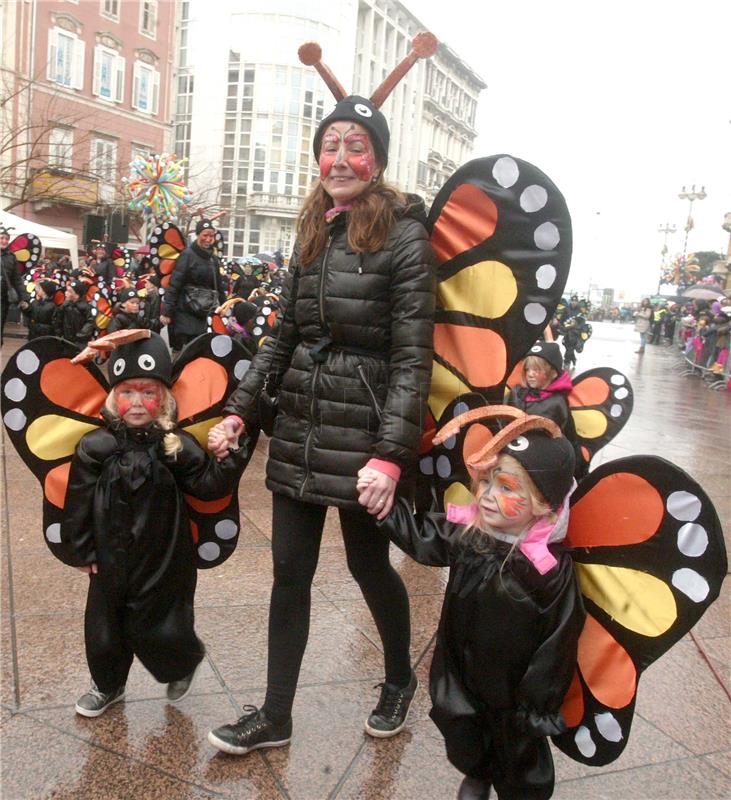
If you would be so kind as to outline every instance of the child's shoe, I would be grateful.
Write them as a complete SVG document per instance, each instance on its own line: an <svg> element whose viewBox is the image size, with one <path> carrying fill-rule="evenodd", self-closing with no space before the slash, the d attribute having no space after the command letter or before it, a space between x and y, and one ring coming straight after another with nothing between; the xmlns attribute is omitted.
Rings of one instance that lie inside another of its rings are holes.
<svg viewBox="0 0 731 800"><path fill-rule="evenodd" d="M222 726L208 733L208 741L218 749L229 754L242 755L255 749L284 746L290 742L292 730L292 722L291 718L285 723L277 725L268 719L263 710L258 709L254 706L247 705L243 707L245 713L236 723Z"/></svg>
<svg viewBox="0 0 731 800"><path fill-rule="evenodd" d="M391 684L385 683L381 684L381 694L377 705L365 723L365 729L368 734L377 738L387 738L398 734L405 725L410 705L418 686L416 674L412 670L410 682L407 687L401 689Z"/></svg>
<svg viewBox="0 0 731 800"><path fill-rule="evenodd" d="M179 680L168 683L166 693L168 701L175 703L184 699L190 692L192 688L194 678L200 664L200 662L189 675Z"/></svg>
<svg viewBox="0 0 731 800"><path fill-rule="evenodd" d="M457 796L457 800L488 800L490 793L490 785L479 779L469 777L465 777L460 785Z"/></svg>
<svg viewBox="0 0 731 800"><path fill-rule="evenodd" d="M105 693L101 692L93 681L90 688L85 694L80 697L75 706L76 713L83 716L91 718L98 717L106 711L109 706L124 699L125 693L125 684L109 693Z"/></svg>

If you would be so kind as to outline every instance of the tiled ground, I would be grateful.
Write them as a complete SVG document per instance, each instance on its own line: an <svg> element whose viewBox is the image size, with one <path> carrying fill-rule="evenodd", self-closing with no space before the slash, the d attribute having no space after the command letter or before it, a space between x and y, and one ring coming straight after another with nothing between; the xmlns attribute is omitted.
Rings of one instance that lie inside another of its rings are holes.
<svg viewBox="0 0 731 800"><path fill-rule="evenodd" d="M241 488L243 533L237 551L223 567L200 574L196 623L209 651L192 696L176 708L165 703L162 688L136 663L129 682L126 700L95 721L75 716L72 704L88 683L82 643L84 577L52 559L41 538L39 488L10 446L5 453L9 529L2 532L1 773L3 800L47 798L210 798L412 800L454 798L461 776L447 764L440 736L428 717L428 697L421 688L407 730L394 740L378 742L363 734L362 724L376 697L382 661L374 625L346 567L336 517L330 515L315 583L311 634L295 708L295 733L291 746L238 758L217 754L205 741L208 728L236 718L241 704L261 702L265 685L266 617L270 585L269 496L263 485L264 449L254 457ZM621 759L605 768L591 769L556 754L558 800L595 798L700 800L731 797L731 736L729 690L731 663L731 584L727 581L721 598L693 632L642 676L632 736ZM651 347L643 358L635 355L631 327L597 323L578 370L608 364L625 371L635 389L635 411L624 431L597 457L597 462L636 452L658 453L687 469L709 491L729 536L731 524L728 460L731 443L731 395L708 391L698 379L677 376L671 350ZM413 631L412 655L425 688L445 575L393 554L411 595ZM4 358L22 342L6 338Z"/></svg>

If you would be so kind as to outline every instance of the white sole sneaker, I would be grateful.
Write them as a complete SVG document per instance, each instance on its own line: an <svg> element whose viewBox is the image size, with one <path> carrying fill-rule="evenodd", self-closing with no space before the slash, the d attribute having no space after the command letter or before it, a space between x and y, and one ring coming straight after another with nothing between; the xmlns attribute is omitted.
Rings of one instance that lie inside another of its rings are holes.
<svg viewBox="0 0 731 800"><path fill-rule="evenodd" d="M249 747L239 747L228 743L216 736L213 731L210 731L207 736L209 743L219 750L226 753L234 755L244 755L256 749L271 748L286 746L290 743L291 738L274 742L264 742L253 745Z"/></svg>
<svg viewBox="0 0 731 800"><path fill-rule="evenodd" d="M125 694L123 691L120 695L111 700L105 705L99 709L92 710L84 708L77 703L75 706L75 712L80 715L89 718L96 718L104 713L114 704L125 699Z"/></svg>

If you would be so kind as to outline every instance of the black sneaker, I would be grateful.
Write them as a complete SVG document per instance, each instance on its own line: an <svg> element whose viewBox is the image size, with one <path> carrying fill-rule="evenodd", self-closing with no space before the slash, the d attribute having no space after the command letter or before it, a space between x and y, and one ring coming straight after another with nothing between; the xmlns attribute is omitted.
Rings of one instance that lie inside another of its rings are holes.
<svg viewBox="0 0 731 800"><path fill-rule="evenodd" d="M194 678L201 662L200 662L189 675L179 680L168 683L166 691L167 698L169 702L174 703L181 701L189 694L192 688Z"/></svg>
<svg viewBox="0 0 731 800"><path fill-rule="evenodd" d="M208 733L208 741L215 747L224 752L237 755L242 755L256 749L270 747L282 747L290 742L292 730L292 722L291 717L287 722L277 726L267 718L263 711L254 706L247 705L243 707L245 713L235 724L222 726Z"/></svg>
<svg viewBox="0 0 731 800"><path fill-rule="evenodd" d="M97 717L104 713L109 706L124 699L125 691L125 684L110 693L105 693L101 692L93 681L90 688L85 694L80 697L75 706L75 711L80 715L91 718Z"/></svg>
<svg viewBox="0 0 731 800"><path fill-rule="evenodd" d="M373 737L382 738L387 738L398 734L405 725L410 705L419 684L416 675L412 670L411 679L407 687L399 688L391 684L385 683L379 684L381 691L380 697L377 705L365 723L365 731Z"/></svg>

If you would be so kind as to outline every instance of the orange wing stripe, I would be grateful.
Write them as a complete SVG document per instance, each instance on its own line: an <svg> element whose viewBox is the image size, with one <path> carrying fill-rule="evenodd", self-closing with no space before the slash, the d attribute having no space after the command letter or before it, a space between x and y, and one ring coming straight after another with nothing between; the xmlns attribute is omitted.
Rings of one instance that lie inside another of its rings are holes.
<svg viewBox="0 0 731 800"><path fill-rule="evenodd" d="M226 395L228 384L228 376L225 368L217 362L206 358L198 358L184 367L172 390L178 407L178 416L180 420L185 420L221 401Z"/></svg>
<svg viewBox="0 0 731 800"><path fill-rule="evenodd" d="M572 407L582 406L582 407L598 405L602 403L608 398L610 387L606 381L598 377L591 377L581 382L568 396L569 405Z"/></svg>
<svg viewBox="0 0 731 800"><path fill-rule="evenodd" d="M46 476L44 483L44 493L49 502L60 509L64 507L66 493L71 464L70 461L51 469Z"/></svg>
<svg viewBox="0 0 731 800"><path fill-rule="evenodd" d="M581 721L584 715L584 708L583 693L578 673L576 670L571 683L560 710L568 727L573 728L577 726Z"/></svg>
<svg viewBox="0 0 731 800"><path fill-rule="evenodd" d="M473 247L493 235L498 221L498 211L494 202L474 185L466 183L457 188L444 206L434 227L431 238L432 246L440 263L447 261L460 253Z"/></svg>
<svg viewBox="0 0 731 800"><path fill-rule="evenodd" d="M217 513L225 509L229 504L231 500L231 495L211 501L204 501L189 495L185 495L186 502L193 508L200 513L206 513L210 514Z"/></svg>
<svg viewBox="0 0 731 800"><path fill-rule="evenodd" d="M178 229L170 227L165 231L164 238L165 243L170 245L181 251L186 248L186 243L183 239Z"/></svg>
<svg viewBox="0 0 731 800"><path fill-rule="evenodd" d="M436 323L434 331L434 348L436 353L465 376L472 387L486 388L498 384L504 376L507 362L506 347L503 340L496 332L486 329L448 323Z"/></svg>
<svg viewBox="0 0 731 800"><path fill-rule="evenodd" d="M578 643L578 664L585 682L597 700L608 707L618 709L623 708L631 702L636 692L637 673L634 664L626 651L591 615L587 615L586 622Z"/></svg>
<svg viewBox="0 0 731 800"><path fill-rule="evenodd" d="M605 477L571 508L567 541L572 547L615 546L640 543L652 537L660 526L664 512L663 500L657 490L643 478L631 473L617 473ZM613 510L611 516L606 515L609 508Z"/></svg>
<svg viewBox="0 0 731 800"><path fill-rule="evenodd" d="M42 371L40 381L41 390L49 400L61 407L91 417L97 417L107 395L105 390L89 373L86 369L77 365L73 365L69 359L56 359L45 366Z"/></svg>
<svg viewBox="0 0 731 800"><path fill-rule="evenodd" d="M467 463L470 458L480 452L488 443L493 438L493 434L486 426L479 424L474 424L468 429L464 439L463 450L463 460Z"/></svg>

